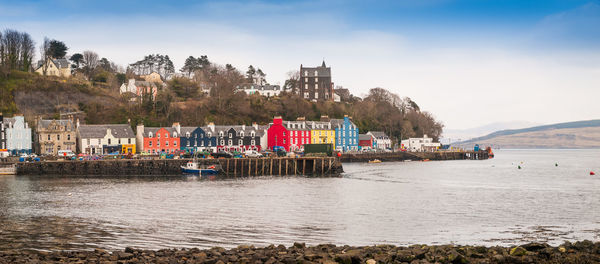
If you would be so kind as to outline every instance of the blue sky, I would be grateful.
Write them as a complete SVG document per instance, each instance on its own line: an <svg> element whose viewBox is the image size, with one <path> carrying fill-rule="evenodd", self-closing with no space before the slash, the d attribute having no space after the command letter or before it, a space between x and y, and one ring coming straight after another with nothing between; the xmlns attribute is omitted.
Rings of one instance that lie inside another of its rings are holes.
<svg viewBox="0 0 600 264"><path fill-rule="evenodd" d="M82 1L72 0L50 1L4 1L0 2L0 28L10 28L29 32L39 44L44 36L65 41L72 52L92 50L124 66L150 53L169 54L179 69L187 56L208 55L211 60L221 64L230 63L243 70L250 64L261 67L271 83L283 83L287 72L297 69L300 65L319 65L323 57L332 68L334 83L348 88L356 95L365 94L371 87L383 87L412 98L451 128L468 128L495 122L523 120L539 123L550 123L599 117L600 77L600 0L493 1L489 0L350 1L176 1ZM463 106L475 103L487 104L486 111L471 111Z"/></svg>

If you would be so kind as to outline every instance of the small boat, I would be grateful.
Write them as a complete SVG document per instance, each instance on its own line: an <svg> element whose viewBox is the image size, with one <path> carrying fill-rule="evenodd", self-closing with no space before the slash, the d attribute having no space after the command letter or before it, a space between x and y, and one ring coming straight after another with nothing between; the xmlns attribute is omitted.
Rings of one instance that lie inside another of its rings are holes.
<svg viewBox="0 0 600 264"><path fill-rule="evenodd" d="M201 175L215 175L219 173L215 165L206 166L205 168L201 168L199 167L197 162L193 162L191 161L186 164L186 166L181 166L182 172L182 173L186 174Z"/></svg>
<svg viewBox="0 0 600 264"><path fill-rule="evenodd" d="M369 160L368 163L381 163L382 161L378 159L373 159L375 160Z"/></svg>

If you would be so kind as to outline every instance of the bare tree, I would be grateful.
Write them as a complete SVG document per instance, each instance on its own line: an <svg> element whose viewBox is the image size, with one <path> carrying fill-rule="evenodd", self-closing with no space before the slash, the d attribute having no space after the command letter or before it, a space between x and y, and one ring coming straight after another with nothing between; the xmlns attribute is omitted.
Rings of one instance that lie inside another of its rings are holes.
<svg viewBox="0 0 600 264"><path fill-rule="evenodd" d="M50 40L46 37L45 36L44 41L40 47L40 50L42 65L41 64L43 76L47 74L47 70L49 65L47 61L51 59L50 46Z"/></svg>
<svg viewBox="0 0 600 264"><path fill-rule="evenodd" d="M33 66L34 59L35 53L35 43L32 39L28 33L22 33L21 52L21 69L24 71L31 71Z"/></svg>
<svg viewBox="0 0 600 264"><path fill-rule="evenodd" d="M87 78L89 79L94 70L98 67L99 63L99 58L98 54L92 51L87 50L83 52L83 66L84 64L83 70Z"/></svg>

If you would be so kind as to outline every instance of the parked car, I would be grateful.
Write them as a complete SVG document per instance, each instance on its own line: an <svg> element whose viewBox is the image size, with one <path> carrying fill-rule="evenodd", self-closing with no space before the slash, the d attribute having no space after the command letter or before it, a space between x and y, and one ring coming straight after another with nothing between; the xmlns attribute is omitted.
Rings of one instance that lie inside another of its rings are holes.
<svg viewBox="0 0 600 264"><path fill-rule="evenodd" d="M61 157L74 157L75 155L75 153L71 150L59 150L58 152L58 156Z"/></svg>
<svg viewBox="0 0 600 264"><path fill-rule="evenodd" d="M244 153L246 157L253 158L259 158L264 156L260 153L254 150L248 150Z"/></svg>
<svg viewBox="0 0 600 264"><path fill-rule="evenodd" d="M233 158L233 154L232 154L228 152L222 151L220 151L218 152L210 154L215 158Z"/></svg>

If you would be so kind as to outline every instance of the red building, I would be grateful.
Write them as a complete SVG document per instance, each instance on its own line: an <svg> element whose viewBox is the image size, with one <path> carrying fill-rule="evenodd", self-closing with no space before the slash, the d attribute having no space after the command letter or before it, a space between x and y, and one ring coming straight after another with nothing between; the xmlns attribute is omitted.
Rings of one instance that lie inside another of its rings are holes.
<svg viewBox="0 0 600 264"><path fill-rule="evenodd" d="M172 127L162 128L145 127L142 125L137 126L137 132L136 139L137 147L141 153L155 154L164 153L174 153L180 151L180 139L176 129Z"/></svg>
<svg viewBox="0 0 600 264"><path fill-rule="evenodd" d="M304 120L294 121L283 121L281 117L275 117L272 124L267 131L268 143L268 149L271 150L276 146L284 147L286 151L302 151L304 144L311 144L311 132Z"/></svg>
<svg viewBox="0 0 600 264"><path fill-rule="evenodd" d="M276 116L273 120L273 124L267 129L267 134L268 136L267 141L267 145L269 150L273 150L274 147L284 147L286 151L289 151L290 143L290 134L288 129L283 125L283 121L280 116Z"/></svg>
<svg viewBox="0 0 600 264"><path fill-rule="evenodd" d="M368 148L373 148L373 138L371 135L367 134L359 134L359 149Z"/></svg>

